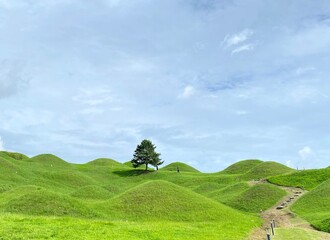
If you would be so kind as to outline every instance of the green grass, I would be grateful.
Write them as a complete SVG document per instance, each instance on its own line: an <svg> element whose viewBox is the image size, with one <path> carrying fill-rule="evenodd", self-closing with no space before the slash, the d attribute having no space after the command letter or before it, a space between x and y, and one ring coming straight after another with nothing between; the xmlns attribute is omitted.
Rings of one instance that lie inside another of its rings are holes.
<svg viewBox="0 0 330 240"><path fill-rule="evenodd" d="M268 184L258 184L241 193L240 195L234 198L227 202L228 205L234 208L244 211L253 213L257 213L261 210L265 210L269 208L278 202L282 198L287 194L285 191L275 186Z"/></svg>
<svg viewBox="0 0 330 240"><path fill-rule="evenodd" d="M303 196L291 207L292 211L296 213L304 218L308 221L316 228L323 231L330 232L330 180L327 180L320 185Z"/></svg>
<svg viewBox="0 0 330 240"><path fill-rule="evenodd" d="M184 163L180 162L174 162L172 163L171 163L161 168L160 170L173 171L177 172L177 168L179 168L180 172L199 172L198 170Z"/></svg>
<svg viewBox="0 0 330 240"><path fill-rule="evenodd" d="M250 187L247 183L243 182L240 182L226 187L217 191L210 192L207 196L220 202L227 204L229 204L238 197L244 192L248 190Z"/></svg>
<svg viewBox="0 0 330 240"><path fill-rule="evenodd" d="M82 199L90 199L88 200L95 199L108 199L114 196L115 195L114 192L119 190L110 191L113 189L109 189L96 185L86 185L88 186L84 186L74 191L70 194L73 198L74 197Z"/></svg>
<svg viewBox="0 0 330 240"><path fill-rule="evenodd" d="M317 231L308 229L296 228L275 228L276 234L270 239L275 240L287 240L291 239L308 240L322 240L329 239L329 236L325 233L324 233Z"/></svg>
<svg viewBox="0 0 330 240"><path fill-rule="evenodd" d="M228 224L228 222L184 222L162 221L145 222L94 220L74 218L42 217L35 217L19 215L6 214L0 216L0 238L4 240L22 239L97 239L136 240L148 239L149 240L198 240L203 239L207 240L220 239L229 240L244 239L253 225L247 221L243 224Z"/></svg>
<svg viewBox="0 0 330 240"><path fill-rule="evenodd" d="M282 174L291 172L296 171L282 164L276 162L272 162L270 161L268 162L264 162L260 164L257 165L244 174L242 175L242 179L248 180L257 179L261 179Z"/></svg>
<svg viewBox="0 0 330 240"><path fill-rule="evenodd" d="M326 168L324 169L320 169L304 170L298 171L291 173L288 174L271 177L268 180L273 183L279 185L297 187L303 188L307 190L311 190L330 178L330 168Z"/></svg>
<svg viewBox="0 0 330 240"><path fill-rule="evenodd" d="M0 231L1 239L20 239L73 238L92 239L97 238L120 239L212 239L216 238L221 239L241 239L261 223L259 218L238 211L200 194L194 191L198 186L201 193L219 189L227 184L233 184L236 180L235 176L223 174L204 174L185 164L180 163L180 173L176 173L176 165L168 166L161 170L145 172L141 169L134 169L111 159L97 159L85 164L71 164L51 154L43 154L30 158L24 155L0 152L0 220L2 227Z"/></svg>
<svg viewBox="0 0 330 240"><path fill-rule="evenodd" d="M150 220L189 221L193 222L206 221L232 221L235 219L241 219L241 221L249 221L254 219L237 211L201 195L197 194L190 190L165 181L161 181L150 181L139 185L113 198L106 204L102 204L105 208L102 212L109 212L109 214L116 219L141 220L145 221Z"/></svg>
<svg viewBox="0 0 330 240"><path fill-rule="evenodd" d="M259 160L255 160L250 159L252 160L243 160L233 164L222 171L222 173L231 174L243 174L247 172L263 162L264 161Z"/></svg>
<svg viewBox="0 0 330 240"><path fill-rule="evenodd" d="M282 174L292 170L278 164L261 162L254 160L243 161L225 171L210 174L202 173L186 164L180 163L173 163L157 171L151 170L147 172L142 169L134 169L130 166L105 158L97 159L85 164L71 164L51 154L43 154L30 158L22 154L16 153L0 152L0 239L61 239L65 238L94 239L244 239L254 227L260 226L260 220L255 213L261 208L266 209L279 199L282 193L277 187L265 184L252 187L247 184L251 174L255 174L253 178L267 176ZM180 173L176 173L176 166L180 167ZM262 171L257 168L263 165Z"/></svg>
<svg viewBox="0 0 330 240"><path fill-rule="evenodd" d="M3 206L3 212L17 213L31 215L63 216L86 217L94 217L98 216L92 209L88 208L80 201L78 201L68 196L48 191L47 190L37 189L36 191L32 191L9 201Z"/></svg>

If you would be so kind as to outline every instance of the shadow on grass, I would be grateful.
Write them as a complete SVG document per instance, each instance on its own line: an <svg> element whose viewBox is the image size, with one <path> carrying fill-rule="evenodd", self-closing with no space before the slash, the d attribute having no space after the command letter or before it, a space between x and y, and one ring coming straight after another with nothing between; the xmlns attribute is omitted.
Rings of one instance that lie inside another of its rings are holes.
<svg viewBox="0 0 330 240"><path fill-rule="evenodd" d="M128 177L137 176L145 174L147 174L155 172L154 170L146 170L138 169L135 169L131 170L123 170L113 171L113 173L119 176L124 177Z"/></svg>

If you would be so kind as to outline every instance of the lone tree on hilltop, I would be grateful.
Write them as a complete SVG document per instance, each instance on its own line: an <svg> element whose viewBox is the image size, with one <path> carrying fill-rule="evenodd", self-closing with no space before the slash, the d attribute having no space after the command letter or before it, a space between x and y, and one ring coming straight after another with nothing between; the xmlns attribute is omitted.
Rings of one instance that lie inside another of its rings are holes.
<svg viewBox="0 0 330 240"><path fill-rule="evenodd" d="M155 150L156 146L149 140L145 139L138 145L134 153L133 158L131 162L134 168L136 168L142 165L145 165L145 170L148 170L148 166L149 164L154 166L158 171L158 166L162 164L165 161L161 161L160 157L160 153L155 152Z"/></svg>

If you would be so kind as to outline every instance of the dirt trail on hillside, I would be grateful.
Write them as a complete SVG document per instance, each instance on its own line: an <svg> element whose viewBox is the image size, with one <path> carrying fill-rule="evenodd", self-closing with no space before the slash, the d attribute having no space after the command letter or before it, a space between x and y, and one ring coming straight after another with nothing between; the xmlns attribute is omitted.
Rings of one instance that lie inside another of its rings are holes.
<svg viewBox="0 0 330 240"><path fill-rule="evenodd" d="M295 202L303 195L307 192L299 188L290 187L276 186L285 190L288 194L283 198L275 205L269 209L260 213L260 217L262 218L263 224L261 228L255 230L246 240L266 240L266 228L270 228L270 223L274 218L276 227L283 228L301 228L305 229L314 230L314 228L305 220L297 216L293 213L289 209L291 205ZM257 182L250 182L251 186L252 185L260 184ZM282 209L278 209L276 208L282 205L284 205ZM324 240L330 240L330 234L328 238Z"/></svg>

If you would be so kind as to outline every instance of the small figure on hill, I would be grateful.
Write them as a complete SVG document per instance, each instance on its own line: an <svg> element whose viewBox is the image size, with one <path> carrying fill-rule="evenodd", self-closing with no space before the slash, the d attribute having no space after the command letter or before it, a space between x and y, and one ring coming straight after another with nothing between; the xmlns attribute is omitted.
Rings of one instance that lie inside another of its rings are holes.
<svg viewBox="0 0 330 240"><path fill-rule="evenodd" d="M180 173L180 169L178 165L177 168L177 172Z"/></svg>

